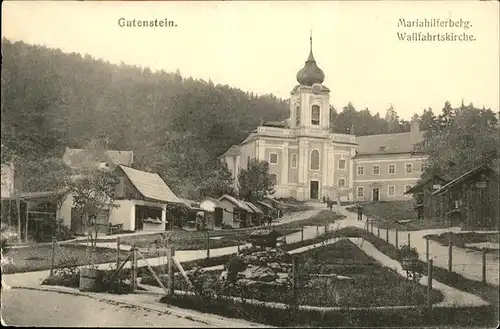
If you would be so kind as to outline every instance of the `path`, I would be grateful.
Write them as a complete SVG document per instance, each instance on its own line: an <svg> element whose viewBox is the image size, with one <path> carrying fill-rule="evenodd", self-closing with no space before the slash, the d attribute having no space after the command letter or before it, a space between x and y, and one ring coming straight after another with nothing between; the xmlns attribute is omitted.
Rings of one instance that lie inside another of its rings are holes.
<svg viewBox="0 0 500 329"><path fill-rule="evenodd" d="M453 247L452 262L452 270L466 278L477 281L482 281L482 255L481 251L472 251L457 247ZM423 237L429 234L439 234L452 231L460 232L460 229L454 228L449 228L445 229L432 229L416 231L398 231L398 242L399 246L408 244L408 234L410 234L410 245L417 248L421 260L426 261L426 241ZM434 265L444 269L448 269L448 246L443 246L434 241L429 241L429 257L434 260ZM498 253L491 253L486 255L487 269L486 279L488 284L499 285L499 264ZM364 228L366 224L366 216L363 216L363 221L357 221L357 214L347 211L343 206L340 210L342 214L347 217L342 220L338 221L339 227L353 226ZM389 229L389 243L395 246L396 240L396 231ZM381 238L385 240L386 236L386 229L379 229ZM377 229L374 224L374 234L377 235Z"/></svg>
<svg viewBox="0 0 500 329"><path fill-rule="evenodd" d="M90 327L210 327L253 327L257 324L237 319L231 319L198 312L170 307L157 301L153 302L150 298L140 298L145 295L134 295L134 300L130 302L113 300L104 294L94 294L94 298L82 296L78 293L62 293L54 291L29 290L23 289L12 289L7 291L2 291L2 316L3 324L19 326Z"/></svg>
<svg viewBox="0 0 500 329"><path fill-rule="evenodd" d="M488 306L487 302L477 296L457 289L444 284L434 279L433 278L432 283L433 288L442 292L444 298L442 302L434 305L438 307L463 306ZM394 270L403 277L407 277L406 271L402 269L401 265L398 261L391 258L384 254L368 241L362 241L362 238L348 238L369 256L376 260L384 266ZM427 286L428 276L424 276L420 279L419 284Z"/></svg>

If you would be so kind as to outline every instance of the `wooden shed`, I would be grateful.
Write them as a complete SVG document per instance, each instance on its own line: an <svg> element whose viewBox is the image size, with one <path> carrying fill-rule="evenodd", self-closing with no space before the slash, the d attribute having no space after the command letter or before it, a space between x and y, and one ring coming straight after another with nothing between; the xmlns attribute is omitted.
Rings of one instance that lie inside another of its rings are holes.
<svg viewBox="0 0 500 329"><path fill-rule="evenodd" d="M441 189L433 193L433 197L438 197L441 207L443 208L442 213L446 219L451 221L455 218L459 223L461 228L465 230L497 230L499 226L499 202L500 198L498 173L496 172L487 165L482 165L467 172L443 186Z"/></svg>
<svg viewBox="0 0 500 329"><path fill-rule="evenodd" d="M430 220L439 218L441 217L439 199L436 197L432 198L432 194L449 182L445 177L435 174L422 180L416 185L412 187L403 194L408 195L413 195L415 202L415 208L417 211L417 215L418 219L423 219Z"/></svg>

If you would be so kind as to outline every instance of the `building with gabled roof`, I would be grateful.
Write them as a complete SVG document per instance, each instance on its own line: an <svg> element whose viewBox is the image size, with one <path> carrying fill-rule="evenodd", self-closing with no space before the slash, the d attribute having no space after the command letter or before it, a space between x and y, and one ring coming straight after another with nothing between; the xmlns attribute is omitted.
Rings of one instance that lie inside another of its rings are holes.
<svg viewBox="0 0 500 329"><path fill-rule="evenodd" d="M254 212L252 209L245 201L237 199L232 196L225 194L218 199L220 206L223 210L222 224L236 228L242 228L252 226L252 215Z"/></svg>
<svg viewBox="0 0 500 329"><path fill-rule="evenodd" d="M437 198L432 198L433 193L449 182L449 179L441 175L434 174L419 181L420 182L407 190L404 194L407 195L413 195L415 202L414 208L417 210L417 218L421 219L432 220L441 217L439 204Z"/></svg>
<svg viewBox="0 0 500 329"><path fill-rule="evenodd" d="M170 224L173 219L168 209L168 205L177 204L184 204L182 200L175 195L160 176L156 173L152 173L139 170L123 165L117 165L114 171L118 177L119 181L116 187L114 204L118 205L108 213L104 213L98 216L97 220L102 227L101 233L106 233L109 226L120 226L123 230L130 231L146 230L153 231L164 231L170 228ZM65 224L69 226L77 233L85 233L86 228L83 222L81 215L75 212L73 208L73 197L69 193L59 211L59 216L64 219Z"/></svg>
<svg viewBox="0 0 500 329"><path fill-rule="evenodd" d="M460 176L452 180L433 193L431 197L436 198L440 201L442 217L449 222L452 226L458 225L464 230L498 230L500 223L500 194L499 185L500 181L498 172L487 164L483 164L466 172Z"/></svg>

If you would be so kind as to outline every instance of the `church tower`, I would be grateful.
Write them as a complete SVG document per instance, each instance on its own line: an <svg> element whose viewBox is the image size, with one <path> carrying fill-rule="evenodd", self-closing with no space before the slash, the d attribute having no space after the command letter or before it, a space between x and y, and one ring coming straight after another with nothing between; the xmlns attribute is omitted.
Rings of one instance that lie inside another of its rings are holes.
<svg viewBox="0 0 500 329"><path fill-rule="evenodd" d="M319 130L328 131L330 123L329 120L329 94L330 90L322 84L325 78L324 72L318 67L313 55L312 46L312 34L310 37L310 52L303 68L299 70L296 77L299 84L295 86L291 93L290 102L290 127L293 129Z"/></svg>

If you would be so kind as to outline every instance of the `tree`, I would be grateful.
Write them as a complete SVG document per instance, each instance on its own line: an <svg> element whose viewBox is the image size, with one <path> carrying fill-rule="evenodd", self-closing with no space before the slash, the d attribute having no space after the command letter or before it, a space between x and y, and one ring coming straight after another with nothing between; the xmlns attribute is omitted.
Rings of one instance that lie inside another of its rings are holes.
<svg viewBox="0 0 500 329"><path fill-rule="evenodd" d="M463 104L458 108L453 109L450 103L446 102L441 114L432 121L430 129L426 133L423 141L415 146L415 150L427 155L425 177L434 174L445 174L451 177L456 177L471 169L482 164L494 162L499 157L500 139L498 132L498 121L494 113L488 109L478 109L471 104L467 106Z"/></svg>
<svg viewBox="0 0 500 329"><path fill-rule="evenodd" d="M103 214L108 215L111 210L117 206L114 204L115 190L118 180L114 173L112 172L95 169L89 169L84 171L76 178L68 182L68 192L70 192L73 198L73 208L82 215L84 224L89 230L89 235L91 240L92 250L91 265L94 266L94 257L97 240L97 234L99 229L97 219L99 215Z"/></svg>
<svg viewBox="0 0 500 329"><path fill-rule="evenodd" d="M255 159L252 159L249 164L247 169L242 169L238 175L239 191L240 197L249 201L262 200L265 196L274 194L275 181L273 181L269 172L269 166L268 162Z"/></svg>
<svg viewBox="0 0 500 329"><path fill-rule="evenodd" d="M229 169L226 162L217 160L214 165L214 169L208 174L206 178L203 182L200 188L200 195L203 197L209 197L218 198L225 194L234 195L235 193L233 185L234 185L234 180L232 172Z"/></svg>

